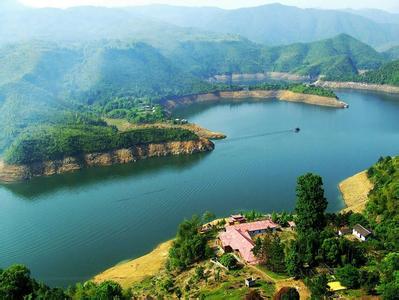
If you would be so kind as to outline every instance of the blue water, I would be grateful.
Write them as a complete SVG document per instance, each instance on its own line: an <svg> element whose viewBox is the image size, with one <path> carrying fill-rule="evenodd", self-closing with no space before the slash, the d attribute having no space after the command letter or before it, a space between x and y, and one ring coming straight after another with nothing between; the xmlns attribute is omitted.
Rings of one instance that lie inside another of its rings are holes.
<svg viewBox="0 0 399 300"><path fill-rule="evenodd" d="M315 172L323 176L330 211L340 210L343 206L337 186L341 180L370 166L382 155L394 155L399 153L399 97L367 92L339 91L339 96L350 105L350 109L336 109L276 101L235 103L229 102L195 105L179 110L176 114L210 129L227 134L228 139L215 142L217 148L211 153L179 157L158 158L127 165L88 169L76 173L44 178L38 178L26 183L0 186L0 269L15 263L23 263L29 267L35 277L52 285L66 285L87 279L99 272L125 259L140 256L174 235L178 224L183 218L209 210L220 216L247 209L256 209L270 212L276 210L292 210L295 202L295 183L298 176L307 172ZM299 134L288 130L297 127L302 128Z"/></svg>

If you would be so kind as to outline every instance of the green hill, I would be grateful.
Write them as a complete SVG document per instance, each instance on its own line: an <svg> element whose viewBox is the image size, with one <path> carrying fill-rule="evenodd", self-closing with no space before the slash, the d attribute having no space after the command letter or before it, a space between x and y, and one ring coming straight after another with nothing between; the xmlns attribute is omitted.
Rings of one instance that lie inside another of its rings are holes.
<svg viewBox="0 0 399 300"><path fill-rule="evenodd" d="M165 98L211 91L218 89L206 80L210 77L219 74L244 73L254 73L272 71L289 72L316 77L320 75L336 79L355 77L360 69L371 69L376 68L386 61L385 56L366 45L347 35L340 35L334 38L306 44L305 43L276 47L266 47L235 36L213 35L195 35L188 39L186 34L165 31L165 36L169 37L169 42L154 43L113 41L108 40L96 41L61 43L38 41L10 45L0 48L0 147L3 151L27 127L46 124L61 125L71 117L64 114L76 114L75 120L85 120L83 124L95 122L97 117L116 109L124 109L124 115L141 104L154 104Z"/></svg>
<svg viewBox="0 0 399 300"><path fill-rule="evenodd" d="M370 71L362 75L357 77L357 81L376 84L383 84L399 86L399 60L385 64L380 68L379 69Z"/></svg>

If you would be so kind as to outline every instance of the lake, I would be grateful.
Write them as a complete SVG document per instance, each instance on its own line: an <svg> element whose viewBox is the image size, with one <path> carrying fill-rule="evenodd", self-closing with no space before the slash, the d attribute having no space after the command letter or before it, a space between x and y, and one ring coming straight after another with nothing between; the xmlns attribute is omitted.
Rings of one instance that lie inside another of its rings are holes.
<svg viewBox="0 0 399 300"><path fill-rule="evenodd" d="M45 178L38 178L26 183L0 186L0 269L15 263L26 264L32 271L33 276L51 285L63 286L87 279L99 272L123 260L145 254L159 243L172 237L183 218L209 210L219 216L225 216L243 210L255 209L267 212L286 210L291 211L295 204L295 186L297 177L307 172L316 172L323 177L330 211L337 211L344 206L337 187L341 180L372 165L381 156L399 154L399 97L369 92L338 91L339 96L350 105L350 109L336 109L277 101L257 102L229 102L194 105L180 110L175 113L209 129L226 133L228 139L215 142L216 148L213 152L190 156L157 158L126 165L89 169L74 173ZM296 127L302 128L299 134L291 130Z"/></svg>

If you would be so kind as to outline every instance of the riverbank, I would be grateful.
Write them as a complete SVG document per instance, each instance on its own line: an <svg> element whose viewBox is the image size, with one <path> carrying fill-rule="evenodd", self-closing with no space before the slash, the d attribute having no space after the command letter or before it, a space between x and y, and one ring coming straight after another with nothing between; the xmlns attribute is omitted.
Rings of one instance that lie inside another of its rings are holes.
<svg viewBox="0 0 399 300"><path fill-rule="evenodd" d="M361 213L365 209L368 198L368 193L373 189L373 185L367 176L367 171L364 171L357 174L346 179L339 184L339 188L346 206L342 211L345 212L352 211L357 213Z"/></svg>
<svg viewBox="0 0 399 300"><path fill-rule="evenodd" d="M106 152L85 154L78 156L70 156L59 160L55 160L31 163L32 164L14 165L8 164L0 160L0 181L7 183L28 180L34 177L43 176L48 176L76 171L81 169L90 167L107 166L118 164L124 164L153 157L159 157L173 155L187 155L202 152L206 152L214 150L214 145L209 139L199 138L198 140L169 142L149 144L136 145L129 148L115 150Z"/></svg>
<svg viewBox="0 0 399 300"><path fill-rule="evenodd" d="M99 283L107 280L111 280L119 283L124 288L130 288L134 283L138 283L146 278L154 276L164 269L165 264L167 260L169 250L172 244L172 239L157 246L154 250L147 254L138 258L121 263L97 275L93 279L94 282Z"/></svg>
<svg viewBox="0 0 399 300"><path fill-rule="evenodd" d="M375 91L395 94L399 94L399 88L398 86L386 85L372 84L357 82L344 82L322 81L320 80L316 82L315 81L315 85L320 87L334 89L351 89L362 90Z"/></svg>
<svg viewBox="0 0 399 300"><path fill-rule="evenodd" d="M328 97L309 94L297 93L287 90L242 90L238 91L234 91L216 92L203 94L199 94L180 97L177 98L164 100L161 104L167 109L171 111L180 106L192 105L190 104L224 100L226 99L236 101L242 101L248 99L253 99L257 101L262 101L274 99L277 99L281 101L296 102L336 108L346 108L348 104L333 97Z"/></svg>

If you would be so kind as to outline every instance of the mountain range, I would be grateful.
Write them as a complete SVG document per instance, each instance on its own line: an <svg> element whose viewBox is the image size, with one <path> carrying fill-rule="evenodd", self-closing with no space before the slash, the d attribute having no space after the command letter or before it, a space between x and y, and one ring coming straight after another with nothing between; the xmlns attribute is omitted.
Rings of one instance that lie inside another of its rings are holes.
<svg viewBox="0 0 399 300"><path fill-rule="evenodd" d="M199 8L157 5L120 8L77 7L64 10L47 8L39 9L17 9L12 11L5 9L0 10L0 43L18 42L26 40L37 39L55 41L65 41L109 39L142 39L146 37L148 30L157 31L158 37L162 36L163 28L169 29L175 25L174 30L183 31L182 26L190 35L194 29L217 33L239 35L254 42L272 46L302 42L310 42L333 37L342 33L348 34L374 47L384 49L399 44L399 25L393 14L389 14L390 18L385 18L386 22L381 22L382 16L378 17L376 12L372 13L363 11L350 12L346 11L313 9L305 9L277 4L272 4L257 7L226 10L215 8ZM19 7L15 2L7 0L5 7Z"/></svg>

